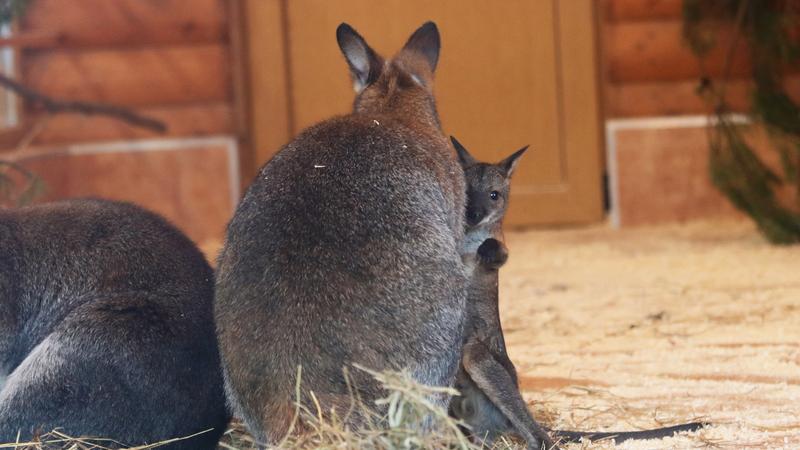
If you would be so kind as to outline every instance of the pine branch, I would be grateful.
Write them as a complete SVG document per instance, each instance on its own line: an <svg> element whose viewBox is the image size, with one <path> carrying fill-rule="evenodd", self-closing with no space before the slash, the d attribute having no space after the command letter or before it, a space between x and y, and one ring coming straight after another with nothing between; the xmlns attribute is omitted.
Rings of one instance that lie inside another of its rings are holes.
<svg viewBox="0 0 800 450"><path fill-rule="evenodd" d="M715 42L715 35L719 36L720 19L730 25L733 33L725 53L720 81L714 85L705 71L698 92L709 101L716 125L707 128L709 144L709 168L712 182L736 207L750 216L770 242L782 244L800 243L800 211L784 205L778 194L782 186L791 185L800 193L800 178L794 175L800 172L800 109L782 86L782 67L797 63L800 54L797 50L797 36L787 32L787 25L783 23L789 2L761 0L757 2L748 0L684 0L684 36L701 62ZM733 62L742 37L747 39L750 58L754 67L752 77L754 84L751 117L760 119L770 133L773 146L780 153L784 175L780 176L761 159L745 138L741 129L728 119L727 90L732 73Z"/></svg>
<svg viewBox="0 0 800 450"><path fill-rule="evenodd" d="M70 112L88 115L98 115L110 117L123 121L131 125L151 130L163 134L167 129L166 125L161 121L138 114L128 109L113 105L76 101L60 100L54 99L25 86L18 82L0 73L0 85L28 101L33 105L40 107L52 114Z"/></svg>
<svg viewBox="0 0 800 450"><path fill-rule="evenodd" d="M749 4L749 0L741 0L738 7L734 24L734 34L727 52L725 56L723 74L723 81L719 97L724 101L726 90L730 81L735 53L744 24L744 19L748 9Z"/></svg>

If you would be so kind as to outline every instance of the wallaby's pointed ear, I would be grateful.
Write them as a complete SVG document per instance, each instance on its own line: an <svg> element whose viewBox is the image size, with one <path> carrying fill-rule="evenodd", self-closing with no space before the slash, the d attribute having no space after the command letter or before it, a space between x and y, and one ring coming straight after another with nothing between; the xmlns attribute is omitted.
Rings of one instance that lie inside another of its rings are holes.
<svg viewBox="0 0 800 450"><path fill-rule="evenodd" d="M526 146L518 150L504 160L499 163L505 170L506 176L510 177L512 174L519 161L519 158L525 153L529 146Z"/></svg>
<svg viewBox="0 0 800 450"><path fill-rule="evenodd" d="M381 57L371 49L363 38L348 24L342 23L337 27L336 34L338 44L348 64L354 83L354 88L357 93L361 92L365 87L377 80L382 69L383 61Z"/></svg>
<svg viewBox="0 0 800 450"><path fill-rule="evenodd" d="M438 62L440 47L440 37L438 29L434 22L428 21L415 31L409 38L403 49L405 51L411 51L416 52L422 55L428 63L431 74L435 71Z"/></svg>
<svg viewBox="0 0 800 450"><path fill-rule="evenodd" d="M457 152L460 164L464 168L471 166L478 162L472 157L464 146L454 137L450 136L451 141Z"/></svg>

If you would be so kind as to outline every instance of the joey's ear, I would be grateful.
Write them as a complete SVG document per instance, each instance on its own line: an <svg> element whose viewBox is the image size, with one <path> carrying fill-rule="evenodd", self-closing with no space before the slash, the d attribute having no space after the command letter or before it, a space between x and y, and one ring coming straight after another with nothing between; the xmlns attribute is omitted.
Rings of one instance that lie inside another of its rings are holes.
<svg viewBox="0 0 800 450"><path fill-rule="evenodd" d="M348 64L354 83L354 88L357 93L361 92L365 87L377 80L381 72L383 65L383 61L381 57L371 49L363 38L348 24L342 23L337 27L336 34L338 44Z"/></svg>
<svg viewBox="0 0 800 450"><path fill-rule="evenodd" d="M433 21L428 21L415 31L409 38L403 49L405 51L413 51L422 55L426 60L429 66L431 74L435 71L438 60L440 48L440 36L436 25Z"/></svg>
<svg viewBox="0 0 800 450"><path fill-rule="evenodd" d="M499 163L504 169L507 177L510 177L512 174L519 161L519 158L525 153L528 148L528 145L518 150L508 157Z"/></svg>
<svg viewBox="0 0 800 450"><path fill-rule="evenodd" d="M454 137L450 136L451 141L453 145L457 152L460 164L464 168L471 166L478 162L472 157L464 146Z"/></svg>

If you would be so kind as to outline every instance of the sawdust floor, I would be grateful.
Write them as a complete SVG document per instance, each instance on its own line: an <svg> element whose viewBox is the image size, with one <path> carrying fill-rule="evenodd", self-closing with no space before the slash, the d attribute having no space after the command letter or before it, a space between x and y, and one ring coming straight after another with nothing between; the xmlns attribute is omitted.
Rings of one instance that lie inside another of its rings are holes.
<svg viewBox="0 0 800 450"><path fill-rule="evenodd" d="M501 271L501 314L509 352L518 369L523 393L538 419L558 429L622 431L650 428L698 420L710 421L714 425L699 432L662 440L625 442L615 447L610 441L566 446L570 449L777 448L800 449L800 247L770 247L747 222L700 223L617 231L602 225L584 229L512 232L506 234L511 259ZM218 243L206 246L207 253L215 255Z"/></svg>
<svg viewBox="0 0 800 450"><path fill-rule="evenodd" d="M715 425L693 434L663 440L626 442L614 447L612 443L597 443L586 448L660 449L665 448L800 448L800 247L770 247L748 223L728 222L667 226L618 231L601 226L577 230L532 231L507 233L510 261L501 271L501 314L509 352L521 375L522 391L540 420L562 429L597 430L634 430L703 419Z"/></svg>

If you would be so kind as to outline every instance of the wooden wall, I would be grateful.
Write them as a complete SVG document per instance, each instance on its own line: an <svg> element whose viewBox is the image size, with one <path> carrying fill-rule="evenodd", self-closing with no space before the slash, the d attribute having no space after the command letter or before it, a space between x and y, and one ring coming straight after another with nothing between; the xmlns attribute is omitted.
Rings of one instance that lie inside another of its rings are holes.
<svg viewBox="0 0 800 450"><path fill-rule="evenodd" d="M320 120L350 111L354 95L345 62L335 41L335 29L343 20L354 26L377 52L389 57L402 46L412 31L428 20L435 21L441 33L442 49L433 86L444 131L455 134L479 160L498 161L527 143L532 150L522 159L514 175L515 189L505 225L587 223L603 219L600 152L601 137L596 60L595 0L519 0L495 3L478 0L402 0L382 1L378 11L371 0L345 0L333 2L314 0L247 0L244 15L247 19L252 116L251 126L259 161L264 162L296 133Z"/></svg>
<svg viewBox="0 0 800 450"><path fill-rule="evenodd" d="M239 97L235 91L238 24L234 26L237 2L226 0L31 0L12 36L2 42L17 49L16 79L32 89L58 99L108 103L128 108L166 123L167 133L155 133L111 118L76 114L57 114L51 116L29 104L21 104L21 125L15 129L0 130L0 147L16 158L45 182L46 193L39 201L91 196L134 202L164 215L200 243L218 241L238 199L240 166L237 151ZM23 151L18 148L22 142L30 142Z"/></svg>
<svg viewBox="0 0 800 450"><path fill-rule="evenodd" d="M233 102L228 4L225 0L171 0L151 1L129 0L32 0L20 24L16 39L23 44L20 51L18 76L24 83L41 92L55 97L112 103L132 108L165 122L169 128L167 136L198 136L231 133L233 129ZM151 137L155 134L114 121L70 114L54 116L34 141L38 145ZM27 124L35 123L42 113L25 108Z"/></svg>
<svg viewBox="0 0 800 450"><path fill-rule="evenodd" d="M742 217L711 183L708 170L708 132L706 119L696 116L709 112L709 106L695 93L703 73L715 80L721 79L732 37L731 33L720 33L716 47L701 64L682 39L682 0L599 0L603 99L606 119L642 119L638 120L610 121L606 129L608 170L612 223L625 226L725 217ZM746 41L742 38L731 59L731 82L728 88L729 103L735 111L746 111L749 106L749 76L751 69ZM762 159L773 168L779 166L762 129L754 127L746 133ZM791 74L786 82L790 94L800 96L800 77Z"/></svg>
<svg viewBox="0 0 800 450"><path fill-rule="evenodd" d="M607 118L677 115L705 113L708 106L695 93L701 73L700 62L682 40L682 0L601 0L600 12L605 111ZM743 41L735 51L732 63L733 80L729 88L731 105L737 110L745 110L748 104L747 83L744 79L749 73L750 67L745 46ZM705 69L712 78L721 75L731 35L722 34L716 47L705 62ZM791 90L800 93L800 77L792 77L788 80Z"/></svg>

